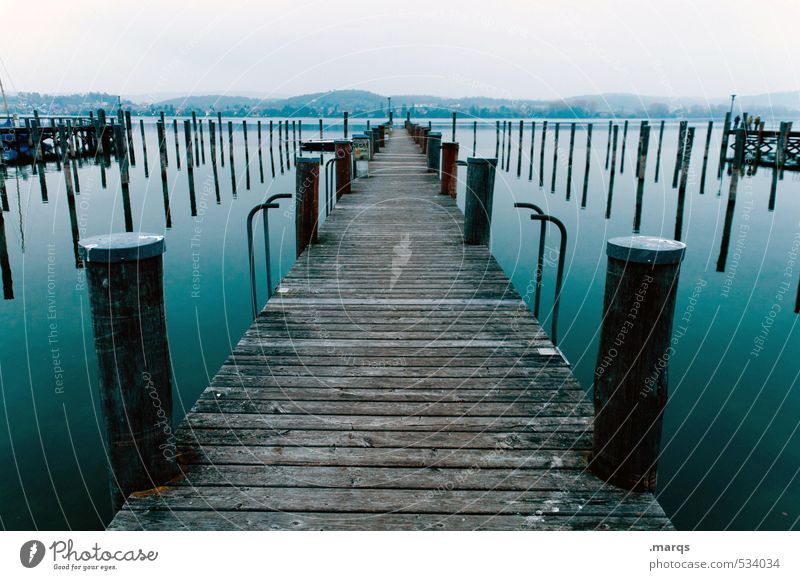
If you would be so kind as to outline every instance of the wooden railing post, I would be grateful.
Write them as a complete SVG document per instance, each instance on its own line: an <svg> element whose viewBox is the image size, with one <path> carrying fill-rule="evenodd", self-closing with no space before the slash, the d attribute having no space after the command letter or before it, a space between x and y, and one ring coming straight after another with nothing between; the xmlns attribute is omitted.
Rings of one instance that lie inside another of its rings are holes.
<svg viewBox="0 0 800 580"><path fill-rule="evenodd" d="M471 245L489 244L495 174L497 162L497 158L481 158L471 157L467 160L468 166L464 218L464 243Z"/></svg>
<svg viewBox="0 0 800 580"><path fill-rule="evenodd" d="M115 482L113 486L115 505L119 506L131 492L151 489L163 484L176 473L176 445L171 423L172 408L171 369L164 306L162 255L165 249L163 235L130 233L90 237L79 242L80 257L86 267L103 409L106 423L109 454Z"/></svg>
<svg viewBox="0 0 800 580"><path fill-rule="evenodd" d="M351 157L352 145L352 141L347 138L342 140L334 140L334 148L336 159L336 183L337 185L336 196L337 201L342 195L351 193L351 171L352 161Z"/></svg>
<svg viewBox="0 0 800 580"><path fill-rule="evenodd" d="M661 440L663 413L667 401L668 363L674 352L672 332L673 318L680 267L686 246L679 241L645 236L613 238L607 242L608 263L600 343L594 381L594 406L595 412L593 454L590 466L595 475L617 486L634 491L653 491L656 486L656 470Z"/></svg>
<svg viewBox="0 0 800 580"><path fill-rule="evenodd" d="M296 170L295 220L296 228L296 253L298 257L309 244L317 242L317 225L318 219L320 157L298 157L295 162Z"/></svg>
<svg viewBox="0 0 800 580"><path fill-rule="evenodd" d="M457 172L458 168L457 163L459 151L459 142L446 142L442 144L441 166L441 184L440 193L448 195L455 199L457 192Z"/></svg>
<svg viewBox="0 0 800 580"><path fill-rule="evenodd" d="M430 131L430 128L426 127L421 128L419 145L420 145L422 154L427 154L427 149L428 139Z"/></svg>
<svg viewBox="0 0 800 580"><path fill-rule="evenodd" d="M439 132L429 132L428 137L428 144L426 158L428 172L436 173L438 176L440 165L440 156L442 140L442 134Z"/></svg>

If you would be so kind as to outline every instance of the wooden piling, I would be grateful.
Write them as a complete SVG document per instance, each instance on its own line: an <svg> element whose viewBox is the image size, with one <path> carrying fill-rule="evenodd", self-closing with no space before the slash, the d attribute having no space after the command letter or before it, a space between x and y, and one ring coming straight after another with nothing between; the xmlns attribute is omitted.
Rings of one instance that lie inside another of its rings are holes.
<svg viewBox="0 0 800 580"><path fill-rule="evenodd" d="M440 158L442 143L442 132L430 132L428 135L428 142L426 160L427 171L433 173L438 176L440 168Z"/></svg>
<svg viewBox="0 0 800 580"><path fill-rule="evenodd" d="M173 127L175 150L176 162L176 166L179 171L181 167L179 144L177 119L173 119Z"/></svg>
<svg viewBox="0 0 800 580"><path fill-rule="evenodd" d="M640 128L638 148L636 172L637 182L637 188L633 228L633 232L637 233L640 231L646 170L646 164L649 147L650 133L650 126L644 123Z"/></svg>
<svg viewBox="0 0 800 580"><path fill-rule="evenodd" d="M456 130L457 118L457 114L454 110L454 112L452 112L452 132L451 141L455 142L456 140Z"/></svg>
<svg viewBox="0 0 800 580"><path fill-rule="evenodd" d="M178 471L176 461L176 443L171 424L172 408L172 379L164 306L162 255L164 251L163 235L141 234L115 234L88 238L80 243L81 258L86 266L102 403L109 457L114 476L114 503L118 508L130 493L154 489L170 480Z"/></svg>
<svg viewBox="0 0 800 580"><path fill-rule="evenodd" d="M678 241L644 236L609 239L607 246L608 260L600 342L594 381L594 406L595 410L593 452L589 468L595 475L614 485L633 491L655 491L656 475L661 439L663 415L667 400L668 371L669 361L674 352L671 342L676 293L680 269L686 245Z"/></svg>
<svg viewBox="0 0 800 580"><path fill-rule="evenodd" d="M274 180L276 174L274 158L273 139L273 122L271 119L269 122L269 151L270 155L271 175Z"/></svg>
<svg viewBox="0 0 800 580"><path fill-rule="evenodd" d="M505 148L506 136L506 132L507 121L503 121L502 129L501 144L500 168L503 169L505 164L505 154L506 146Z"/></svg>
<svg viewBox="0 0 800 580"><path fill-rule="evenodd" d="M194 158L194 166L199 166L200 162L199 155L198 127L196 111L192 111L191 117L192 121L192 130L194 142L193 148Z"/></svg>
<svg viewBox="0 0 800 580"><path fill-rule="evenodd" d="M216 147L217 140L216 139L216 126L214 120L209 118L209 132L210 154L215 191L215 195L217 204L221 204L221 197L217 164ZM220 131L222 131L222 127L220 127Z"/></svg>
<svg viewBox="0 0 800 580"><path fill-rule="evenodd" d="M613 121L609 119L608 128L608 135L606 155L605 162L605 169L608 170L609 168L610 156L612 141L612 131Z"/></svg>
<svg viewBox="0 0 800 580"><path fill-rule="evenodd" d="M688 125L688 121L681 121L679 127L678 142L677 147L675 167L674 169L672 186L673 188L677 187L681 166L681 161L683 157L683 151L685 146L686 136Z"/></svg>
<svg viewBox="0 0 800 580"><path fill-rule="evenodd" d="M147 147L145 133L144 123L143 119L139 119L140 137L141 135L143 157L144 163L144 168L145 178L149 178L149 167L147 151Z"/></svg>
<svg viewBox="0 0 800 580"><path fill-rule="evenodd" d="M127 138L127 152L129 157L130 165L135 167L136 163L135 154L133 142L133 136L131 114L130 110L124 111L125 131Z"/></svg>
<svg viewBox="0 0 800 580"><path fill-rule="evenodd" d="M508 138L508 142L506 156L506 160L505 171L508 173L511 159L512 135L512 123L509 119L507 126Z"/></svg>
<svg viewBox="0 0 800 580"><path fill-rule="evenodd" d="M441 158L441 173L440 194L450 195L451 198L455 199L457 195L457 175L458 167L457 163L459 152L459 144L456 142L447 142L442 143Z"/></svg>
<svg viewBox="0 0 800 580"><path fill-rule="evenodd" d="M662 148L664 131L665 125L665 121L661 120L660 124L658 141L657 150L657 154L655 172L654 182L658 184L660 169L660 165Z"/></svg>
<svg viewBox="0 0 800 580"><path fill-rule="evenodd" d="M317 234L319 183L320 157L298 157L296 161L296 185L295 208L296 243L296 255L299 256L309 244L317 242Z"/></svg>
<svg viewBox="0 0 800 580"><path fill-rule="evenodd" d="M520 119L519 124L518 151L517 175L518 179L521 176L522 162L523 138L524 134L524 121Z"/></svg>
<svg viewBox="0 0 800 580"><path fill-rule="evenodd" d="M500 122L498 119L496 122L496 139L495 158L499 158L500 148Z"/></svg>
<svg viewBox="0 0 800 580"><path fill-rule="evenodd" d="M205 152L205 145L203 123L203 119L200 119L198 124L199 126L200 148L201 161L202 165L206 163Z"/></svg>
<svg viewBox="0 0 800 580"><path fill-rule="evenodd" d="M223 169L225 165L224 144L223 134L224 132L224 127L223 122L221 116L221 112L217 112L217 118L219 130L219 135L220 157L220 164Z"/></svg>
<svg viewBox="0 0 800 580"><path fill-rule="evenodd" d="M731 119L731 113L727 112L724 119L721 140L718 164L717 178L719 179L722 175L723 170L726 160L729 140Z"/></svg>
<svg viewBox="0 0 800 580"><path fill-rule="evenodd" d="M555 126L554 138L553 161L551 181L551 193L555 193L555 186L557 170L559 139L560 123L556 121Z"/></svg>
<svg viewBox="0 0 800 580"><path fill-rule="evenodd" d="M623 127L623 132L621 149L620 156L619 170L621 175L624 173L625 159L627 136L629 121L625 119Z"/></svg>
<svg viewBox="0 0 800 580"><path fill-rule="evenodd" d="M644 130L649 124L647 120L642 120L640 124L639 135L637 146L637 151L635 171L635 177L638 181L639 177L639 172L641 164L641 158L643 154L646 155L646 151L643 151L643 138Z"/></svg>
<svg viewBox="0 0 800 580"><path fill-rule="evenodd" d="M340 199L341 195L351 193L352 165L352 141L348 139L337 140L334 143L336 182L336 200Z"/></svg>
<svg viewBox="0 0 800 580"><path fill-rule="evenodd" d="M477 155L476 154L477 138L477 121L473 121L473 148L472 146L473 156Z"/></svg>
<svg viewBox="0 0 800 580"><path fill-rule="evenodd" d="M346 140L348 137L348 113L346 110L343 114L343 135Z"/></svg>
<svg viewBox="0 0 800 580"><path fill-rule="evenodd" d="M495 176L497 159L491 158L480 158L470 157L467 161L467 178L464 217L464 243L470 245L489 245Z"/></svg>

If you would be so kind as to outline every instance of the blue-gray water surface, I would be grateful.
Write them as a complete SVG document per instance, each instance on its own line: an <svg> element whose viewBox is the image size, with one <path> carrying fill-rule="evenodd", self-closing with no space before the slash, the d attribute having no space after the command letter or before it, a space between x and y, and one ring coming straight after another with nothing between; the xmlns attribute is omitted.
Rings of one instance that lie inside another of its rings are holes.
<svg viewBox="0 0 800 580"><path fill-rule="evenodd" d="M670 359L670 390L659 469L659 501L679 529L795 529L800 527L800 394L798 390L800 339L795 308L800 272L800 186L797 174L787 171L779 182L772 212L769 207L772 170L766 166L741 180L735 207L728 204L729 175L716 179L721 132L715 122L703 191L701 185L706 122L691 122L696 129L680 236L688 246L677 297L675 349ZM46 196L32 167L7 168L8 206L1 231L9 253L0 312L3 331L0 353L0 458L4 482L0 490L0 526L6 529L102 529L112 513L90 314L83 270L77 266L63 173L49 162L45 171ZM218 159L218 194L213 177L207 124L202 162L195 169L197 215L192 217L182 133L180 137L181 170L177 168L172 129L168 121L168 177L172 225L166 229L155 125L146 119L148 179L138 126L134 131L135 166L131 167L131 213L134 231L166 233L165 298L174 377L176 421L192 405L251 321L244 223L248 210L271 194L294 191L294 169L279 165L276 124L273 178L266 126L263 135L263 184L259 164L255 119L248 119L249 189L241 119L235 120L233 176L225 134L223 167ZM521 164L518 160L518 124L512 126L509 169L497 171L491 249L519 292L529 301L539 228L512 205L516 201L534 202L562 220L569 231L559 330L560 346L587 392L591 387L597 349L606 264L605 240L633 232L636 193L635 162L639 122L631 121L623 158L621 122L610 217L606 217L610 170L606 170L607 122L595 120L585 200L586 125L578 123L568 197L569 122L561 121L554 182L553 120L548 120L547 143L540 188L541 120L537 120L532 169L530 161L530 121L525 123ZM125 229L118 165L78 161L79 188L73 217L80 238ZM646 170L640 233L675 238L678 191L672 185L678 137L677 123L667 122L656 182L658 121L649 121L653 127ZM270 214L273 279L292 266L294 250L294 225L280 210ZM460 158L495 155L495 122L480 121L474 150L472 121L459 123ZM548 237L542 322L549 331L558 239L554 231ZM319 136L317 120L303 119L304 138ZM325 138L343 135L338 119L326 122ZM463 206L465 168L459 168L459 203ZM263 290L263 257L257 253L260 286ZM450 139L450 123L433 122ZM351 131L363 129L363 121L351 121Z"/></svg>

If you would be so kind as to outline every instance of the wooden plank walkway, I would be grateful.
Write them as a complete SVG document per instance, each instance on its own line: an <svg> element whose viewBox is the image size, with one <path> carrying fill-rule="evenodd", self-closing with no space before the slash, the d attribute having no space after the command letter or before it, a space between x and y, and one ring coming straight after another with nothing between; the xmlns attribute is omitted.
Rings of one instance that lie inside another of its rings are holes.
<svg viewBox="0 0 800 580"><path fill-rule="evenodd" d="M651 494L633 494L609 486L585 471L592 433L593 408L569 369L486 248L462 245L462 215L449 196L440 195L437 176L426 172L424 158L403 129L398 129L370 166L371 177L357 181L320 230L320 243L309 247L281 283L280 290L253 323L178 430L183 476L156 492L130 498L109 527L115 529L662 529L672 526Z"/></svg>

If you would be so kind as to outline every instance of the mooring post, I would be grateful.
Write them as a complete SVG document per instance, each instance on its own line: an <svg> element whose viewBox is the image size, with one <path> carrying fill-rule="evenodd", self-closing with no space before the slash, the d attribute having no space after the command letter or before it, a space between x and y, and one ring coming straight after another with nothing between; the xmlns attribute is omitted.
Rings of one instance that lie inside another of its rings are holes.
<svg viewBox="0 0 800 580"><path fill-rule="evenodd" d="M336 199L338 200L342 194L351 194L352 141L348 139L338 140L334 140L334 148L336 160Z"/></svg>
<svg viewBox="0 0 800 580"><path fill-rule="evenodd" d="M296 161L296 185L295 208L296 242L296 253L298 257L309 244L317 241L318 202L320 163L321 157L298 157Z"/></svg>
<svg viewBox="0 0 800 580"><path fill-rule="evenodd" d="M102 401L107 433L107 442L113 473L113 494L117 508L131 492L153 489L167 482L177 472L176 443L171 424L172 406L171 369L164 306L162 255L165 249L163 235L131 233L91 237L79 242L80 257L86 267Z"/></svg>
<svg viewBox="0 0 800 580"><path fill-rule="evenodd" d="M592 472L602 479L625 489L636 491L654 491L656 487L656 470L660 447L663 415L667 400L668 362L675 352L672 328L679 273L686 246L678 241L645 236L612 238L607 245L608 263L600 342L594 381L594 407L595 411L593 453L590 465Z"/></svg>
<svg viewBox="0 0 800 580"><path fill-rule="evenodd" d="M674 169L672 186L673 188L677 187L678 183L685 144L688 125L688 121L681 121L679 127L679 132L676 156L676 161Z"/></svg>
<svg viewBox="0 0 800 580"><path fill-rule="evenodd" d="M440 156L442 144L442 136L441 132L430 132L428 135L428 142L426 160L428 172L435 173L438 177L440 166Z"/></svg>
<svg viewBox="0 0 800 580"><path fill-rule="evenodd" d="M610 158L612 139L612 132L613 120L610 120L608 126L608 135L606 155L605 162L605 169L608 170L609 168Z"/></svg>
<svg viewBox="0 0 800 580"><path fill-rule="evenodd" d="M426 127L423 127L421 133L420 142L421 152L426 155L427 151L428 139L430 131L430 128Z"/></svg>
<svg viewBox="0 0 800 580"><path fill-rule="evenodd" d="M464 243L471 245L489 245L494 186L497 158L482 158L470 157L467 161L467 177L464 219Z"/></svg>
<svg viewBox="0 0 800 580"><path fill-rule="evenodd" d="M343 134L345 139L349 138L348 137L348 112L346 111L344 112L343 113Z"/></svg>
<svg viewBox="0 0 800 580"><path fill-rule="evenodd" d="M446 142L441 145L441 174L440 194L450 195L454 200L457 195L457 173L458 167L457 163L459 151L459 144L456 142Z"/></svg>

